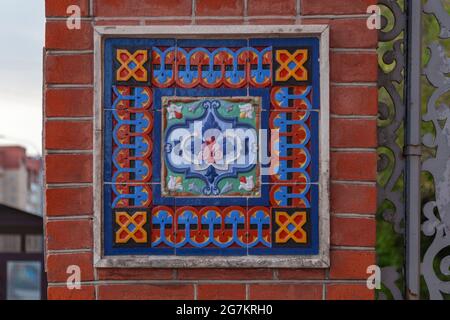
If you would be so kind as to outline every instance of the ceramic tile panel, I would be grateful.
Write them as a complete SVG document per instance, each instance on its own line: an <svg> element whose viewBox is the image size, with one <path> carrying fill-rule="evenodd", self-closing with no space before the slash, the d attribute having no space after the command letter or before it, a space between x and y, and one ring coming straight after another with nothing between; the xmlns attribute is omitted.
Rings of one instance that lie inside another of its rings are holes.
<svg viewBox="0 0 450 320"><path fill-rule="evenodd" d="M320 108L319 39L312 37L297 38L233 39L153 39L137 38L109 38L105 40L103 60L103 179L104 251L106 255L242 256L255 255L313 255L319 252L319 129Z"/></svg>

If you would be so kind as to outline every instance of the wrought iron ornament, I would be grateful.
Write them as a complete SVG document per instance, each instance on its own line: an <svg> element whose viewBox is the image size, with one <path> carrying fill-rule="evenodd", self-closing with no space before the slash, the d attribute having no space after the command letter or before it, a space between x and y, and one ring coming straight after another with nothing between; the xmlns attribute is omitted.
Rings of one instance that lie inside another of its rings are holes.
<svg viewBox="0 0 450 320"><path fill-rule="evenodd" d="M430 54L430 59L424 70L427 81L435 88L427 103L427 112L423 116L423 121L432 122L435 130L435 135L428 133L423 136L423 143L426 147L435 149L435 156L424 161L421 169L431 174L433 178L435 193L435 199L423 204L423 212L425 220L422 226L423 233L429 237L434 237L424 255L422 263L422 273L426 283L430 299L442 299L450 293L450 246L450 124L449 120L450 116L449 101L444 99L450 94L450 58L443 45L437 39L428 47ZM423 8L424 13L433 15L439 24L440 28L440 40L450 39L450 16L444 7L442 2L438 0L429 0Z"/></svg>
<svg viewBox="0 0 450 320"><path fill-rule="evenodd" d="M378 213L384 220L392 225L393 230L403 238L404 234L405 207L403 189L398 187L399 182L403 186L405 166L402 146L398 142L399 134L403 135L403 126L405 114L405 96L404 92L405 76L405 47L406 13L404 9L404 1L386 0L380 0L379 4L382 10L382 27L379 33L379 64L378 85L380 94L379 111L378 144L379 158L378 169L379 175L386 178L379 179L378 190L378 205L380 209ZM382 271L382 283L394 299L402 299L405 290L398 286L398 280L404 277L402 270L395 266L383 266ZM390 298L380 291L379 298L384 299ZM387 15L391 15L392 19L388 20Z"/></svg>

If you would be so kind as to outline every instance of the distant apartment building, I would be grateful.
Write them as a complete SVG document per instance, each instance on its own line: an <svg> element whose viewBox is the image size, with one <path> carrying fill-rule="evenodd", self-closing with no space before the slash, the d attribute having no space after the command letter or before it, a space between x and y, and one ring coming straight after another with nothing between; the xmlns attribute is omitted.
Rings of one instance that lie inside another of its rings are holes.
<svg viewBox="0 0 450 320"><path fill-rule="evenodd" d="M0 204L2 204L35 214L42 215L42 186L41 159L28 157L24 148L20 146L0 146Z"/></svg>

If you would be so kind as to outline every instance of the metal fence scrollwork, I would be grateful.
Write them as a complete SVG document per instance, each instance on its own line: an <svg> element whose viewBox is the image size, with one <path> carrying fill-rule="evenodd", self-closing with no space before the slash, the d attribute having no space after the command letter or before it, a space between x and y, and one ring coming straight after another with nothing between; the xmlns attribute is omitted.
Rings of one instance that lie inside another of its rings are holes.
<svg viewBox="0 0 450 320"><path fill-rule="evenodd" d="M403 293L401 282L403 282L402 259L403 254L402 249L404 245L404 215L405 209L403 193L405 163L403 157L403 142L398 139L404 135L403 125L405 114L404 74L405 62L405 39L406 17L404 7L404 1L388 0L380 0L379 4L382 14L382 27L379 33L379 73L378 77L379 97L379 118L378 141L379 145L378 152L379 156L378 169L379 173L378 182L378 209L377 220L378 236L384 239L377 242L378 263L382 268L382 276L383 290L379 292L379 299L402 299Z"/></svg>
<svg viewBox="0 0 450 320"><path fill-rule="evenodd" d="M382 8L383 24L379 34L379 150L378 205L377 223L378 241L377 246L378 262L382 269L383 288L378 293L378 299L420 298L425 299L450 299L450 120L450 17L450 0L380 0L378 5ZM412 184L420 184L422 215L410 210ZM408 158L411 154L415 156L421 155L421 172L408 170ZM410 140L411 131L422 136L422 147L417 150ZM415 125L410 121L412 112L421 113L422 123ZM410 230L418 224L413 221L420 218L422 230ZM410 91L419 87L419 96ZM414 234L421 234L420 238L411 239ZM418 37L422 43L422 49L417 41ZM416 108L421 103L421 112ZM414 68L421 64L421 70ZM416 81L420 76L421 82Z"/></svg>
<svg viewBox="0 0 450 320"><path fill-rule="evenodd" d="M432 86L431 93L426 102L426 112L423 116L423 121L432 123L433 132L425 132L422 139L425 147L434 150L434 154L423 161L422 170L431 174L434 187L434 199L424 199L423 206L423 218L422 231L425 236L424 243L428 244L430 238L432 239L425 251L423 258L421 271L427 287L429 299L439 299L450 298L450 120L450 56L449 44L450 36L450 21L449 8L444 8L444 2L439 0L430 0L422 7L425 14L432 15L439 25L439 38L434 40L428 45L429 55L429 60L423 70L428 84Z"/></svg>

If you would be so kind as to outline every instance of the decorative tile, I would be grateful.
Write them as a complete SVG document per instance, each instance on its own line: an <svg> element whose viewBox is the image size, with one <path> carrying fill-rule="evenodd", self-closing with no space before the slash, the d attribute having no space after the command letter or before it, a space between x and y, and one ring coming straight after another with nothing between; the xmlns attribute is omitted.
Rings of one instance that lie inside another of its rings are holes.
<svg viewBox="0 0 450 320"><path fill-rule="evenodd" d="M272 207L299 207L306 208L311 206L310 191L313 185L309 183L294 183L275 183L270 185L270 203Z"/></svg>
<svg viewBox="0 0 450 320"><path fill-rule="evenodd" d="M148 71L147 73L149 59L147 50L137 50L132 53L125 49L117 49L116 52L116 59L119 64L116 73L116 82L126 82L132 79L138 82L148 82Z"/></svg>
<svg viewBox="0 0 450 320"><path fill-rule="evenodd" d="M104 162L103 170L104 188L104 255L208 255L212 256L279 255L310 255L318 253L318 204L319 121L320 115L318 49L318 38L235 39L118 39L110 38L105 41L103 144Z"/></svg>
<svg viewBox="0 0 450 320"><path fill-rule="evenodd" d="M146 208L152 205L152 185L146 184L120 183L116 184L111 184L107 186L111 191L111 208Z"/></svg>
<svg viewBox="0 0 450 320"><path fill-rule="evenodd" d="M176 219L175 212L173 207L165 206L154 206L151 212L151 248L158 249L165 249L175 253L176 236L175 229L176 223Z"/></svg>
<svg viewBox="0 0 450 320"><path fill-rule="evenodd" d="M183 206L176 209L176 232L177 236L176 251L176 255L193 255L204 254L215 255L219 254L224 255L247 255L247 231L248 227L247 220L247 206L212 207L197 207Z"/></svg>
<svg viewBox="0 0 450 320"><path fill-rule="evenodd" d="M270 129L277 130L277 138L273 140L272 154L277 154L276 170L270 177L272 182L294 181L302 183L313 183L318 181L319 148L318 141L319 127L318 129L319 114L314 111L292 110L285 111L277 110L272 110L270 118Z"/></svg>
<svg viewBox="0 0 450 320"><path fill-rule="evenodd" d="M153 114L150 110L153 100L151 89L147 87L123 87L113 86L113 109L105 111L104 121L105 129L105 159L104 178L106 182L119 183L129 183L150 182L152 173L152 164L150 159L153 147L153 143L151 135L153 127Z"/></svg>
<svg viewBox="0 0 450 320"><path fill-rule="evenodd" d="M300 48L296 47L292 48L285 47L281 48L275 47L273 50L274 72L273 77L273 83L277 85L279 84L286 85L301 85L310 82L309 74L311 71L310 47Z"/></svg>
<svg viewBox="0 0 450 320"><path fill-rule="evenodd" d="M260 124L261 108L259 99L254 97L242 98L228 98L222 97L181 99L176 97L164 97L163 102L162 121L163 125L162 132L163 151L162 156L162 196L185 197L252 197L261 195L261 175L257 152Z"/></svg>
<svg viewBox="0 0 450 320"><path fill-rule="evenodd" d="M178 40L176 49L175 76L176 85L183 88L193 88L199 86L213 89L221 87L232 88L240 88L249 86L256 87L266 87L271 84L272 50L271 46L266 46L261 48L247 47L247 40Z"/></svg>
<svg viewBox="0 0 450 320"><path fill-rule="evenodd" d="M288 110L310 110L315 109L318 107L313 105L313 99L312 101L313 91L313 86L274 86L271 90L271 109Z"/></svg>
<svg viewBox="0 0 450 320"><path fill-rule="evenodd" d="M293 247L300 245L304 245L309 242L310 232L310 216L309 209L303 208L272 208L273 227L274 225L272 234L274 247L282 247L286 246Z"/></svg>
<svg viewBox="0 0 450 320"><path fill-rule="evenodd" d="M120 244L126 244L130 243L139 244L147 244L148 240L148 219L147 212L143 210L141 211L135 211L131 213L124 210L115 210L115 243L119 245Z"/></svg>

